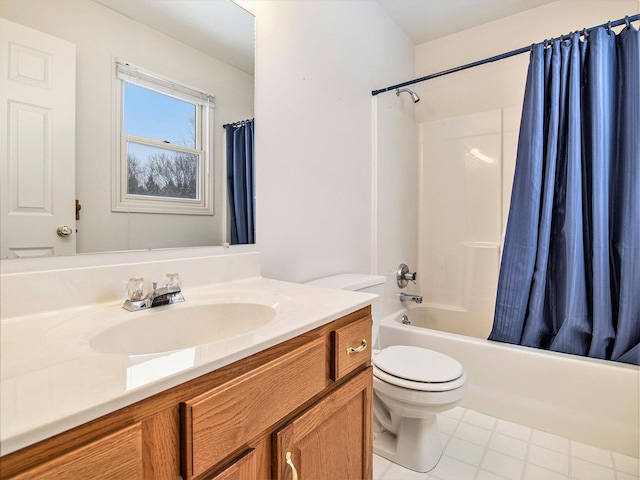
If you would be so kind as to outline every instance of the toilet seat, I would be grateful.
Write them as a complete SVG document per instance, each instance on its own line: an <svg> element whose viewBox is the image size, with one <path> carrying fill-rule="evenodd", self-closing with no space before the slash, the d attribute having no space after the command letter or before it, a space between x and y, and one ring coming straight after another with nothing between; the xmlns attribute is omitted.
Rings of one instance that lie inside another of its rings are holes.
<svg viewBox="0 0 640 480"><path fill-rule="evenodd" d="M383 381L396 386L413 390L437 392L452 390L463 386L467 380L464 370L459 362L444 354L423 348L411 346L391 346L383 350L373 358L374 376Z"/></svg>

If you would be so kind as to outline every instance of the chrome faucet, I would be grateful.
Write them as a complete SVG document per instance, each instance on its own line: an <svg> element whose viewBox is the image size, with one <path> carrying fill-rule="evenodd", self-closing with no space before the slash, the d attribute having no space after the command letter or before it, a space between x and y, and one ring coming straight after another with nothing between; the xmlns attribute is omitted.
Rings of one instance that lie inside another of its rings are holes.
<svg viewBox="0 0 640 480"><path fill-rule="evenodd" d="M417 303L418 304L422 303L422 296L417 295L407 294L405 292L401 292L399 295L400 301L413 301Z"/></svg>
<svg viewBox="0 0 640 480"><path fill-rule="evenodd" d="M153 290L145 295L144 292L144 279L140 278L131 278L127 284L128 296L122 307L129 311L137 311L149 308L176 303L184 302L184 297L181 291L181 280L179 274L167 274L163 283L159 288L157 282L153 282Z"/></svg>

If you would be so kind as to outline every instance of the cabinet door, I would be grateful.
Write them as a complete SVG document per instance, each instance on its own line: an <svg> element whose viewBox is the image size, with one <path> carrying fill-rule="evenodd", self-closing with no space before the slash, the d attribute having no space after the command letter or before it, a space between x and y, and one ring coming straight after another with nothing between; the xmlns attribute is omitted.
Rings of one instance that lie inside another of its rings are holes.
<svg viewBox="0 0 640 480"><path fill-rule="evenodd" d="M291 423L276 433L274 477L280 479L315 480L319 479L366 480L372 478L372 368L369 367L300 415ZM292 463L287 462L288 453Z"/></svg>
<svg viewBox="0 0 640 480"><path fill-rule="evenodd" d="M237 461L217 475L211 478L211 480L255 480L257 473L257 458L255 450L251 450Z"/></svg>
<svg viewBox="0 0 640 480"><path fill-rule="evenodd" d="M143 480L142 441L141 424L137 423L103 438L60 456L46 463L11 478L13 480L76 480L81 479L104 480Z"/></svg>

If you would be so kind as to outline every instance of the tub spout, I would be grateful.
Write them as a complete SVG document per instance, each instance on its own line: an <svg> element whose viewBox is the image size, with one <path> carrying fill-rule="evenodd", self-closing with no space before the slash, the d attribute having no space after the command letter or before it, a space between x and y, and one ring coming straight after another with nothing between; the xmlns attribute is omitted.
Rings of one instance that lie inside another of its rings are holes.
<svg viewBox="0 0 640 480"><path fill-rule="evenodd" d="M416 295L407 294L403 292L402 291L399 295L400 301L413 301L417 303L417 304L421 304L422 302L422 296Z"/></svg>

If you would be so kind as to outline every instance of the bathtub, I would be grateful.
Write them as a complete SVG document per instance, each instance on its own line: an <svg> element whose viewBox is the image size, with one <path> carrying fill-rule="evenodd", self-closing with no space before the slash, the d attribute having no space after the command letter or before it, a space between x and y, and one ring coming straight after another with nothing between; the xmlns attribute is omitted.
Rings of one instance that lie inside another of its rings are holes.
<svg viewBox="0 0 640 480"><path fill-rule="evenodd" d="M381 348L393 345L414 345L441 352L458 359L468 373L468 391L460 405L492 416L635 457L640 457L640 367L501 343L461 334L469 323L467 313L425 306L417 306L388 316L381 321L379 339ZM404 313L412 325L403 325L400 319ZM475 333L486 330L486 322Z"/></svg>

